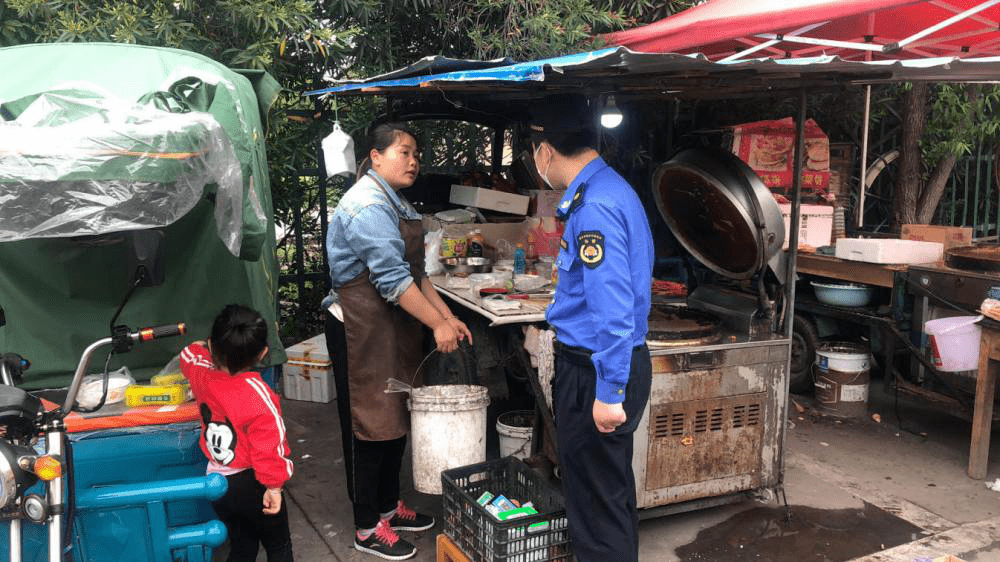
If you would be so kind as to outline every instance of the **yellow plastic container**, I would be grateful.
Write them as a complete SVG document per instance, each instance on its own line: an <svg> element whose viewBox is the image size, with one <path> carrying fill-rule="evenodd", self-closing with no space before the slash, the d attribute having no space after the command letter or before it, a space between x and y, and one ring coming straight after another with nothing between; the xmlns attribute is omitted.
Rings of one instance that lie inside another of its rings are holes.
<svg viewBox="0 0 1000 562"><path fill-rule="evenodd" d="M177 372L171 373L153 376L150 381L150 385L158 386L180 384L188 384L185 376L182 373Z"/></svg>
<svg viewBox="0 0 1000 562"><path fill-rule="evenodd" d="M182 404L188 400L188 385L175 384L171 385L130 385L125 391L125 400L127 407L152 406L175 405Z"/></svg>

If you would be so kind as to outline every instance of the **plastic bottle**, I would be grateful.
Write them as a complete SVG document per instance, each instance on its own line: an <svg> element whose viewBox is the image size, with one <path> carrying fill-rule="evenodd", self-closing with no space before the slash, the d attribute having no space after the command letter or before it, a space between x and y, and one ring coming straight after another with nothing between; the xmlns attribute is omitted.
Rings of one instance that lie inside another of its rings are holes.
<svg viewBox="0 0 1000 562"><path fill-rule="evenodd" d="M522 243L517 243L514 255L514 268L513 273L516 275L525 273L526 267L526 254L524 246Z"/></svg>
<svg viewBox="0 0 1000 562"><path fill-rule="evenodd" d="M536 259L537 257L536 251L535 236L534 232L529 232L527 236L527 240L526 259Z"/></svg>
<svg viewBox="0 0 1000 562"><path fill-rule="evenodd" d="M483 247L485 242L485 238L479 229L476 229L468 239L467 252L468 257L482 257L484 251Z"/></svg>

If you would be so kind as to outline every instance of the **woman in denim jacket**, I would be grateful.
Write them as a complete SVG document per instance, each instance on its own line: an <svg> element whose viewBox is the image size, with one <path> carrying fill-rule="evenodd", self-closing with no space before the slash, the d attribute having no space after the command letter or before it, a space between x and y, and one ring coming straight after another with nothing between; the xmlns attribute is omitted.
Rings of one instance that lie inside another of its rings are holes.
<svg viewBox="0 0 1000 562"><path fill-rule="evenodd" d="M378 124L371 132L370 169L343 195L332 217L326 241L333 286L343 311L343 323L328 315L327 339L334 361L349 496L353 502L356 531L354 546L358 550L396 561L414 556L417 549L395 533L401 530L425 530L435 525L432 517L412 512L399 498L399 475L409 422L404 393L385 393L387 378L407 378L417 370L422 354L423 325L432 328L438 351L453 352L461 339L472 337L466 326L452 314L424 273L424 240L421 217L399 191L412 185L419 170L419 149L414 135L399 124Z"/></svg>

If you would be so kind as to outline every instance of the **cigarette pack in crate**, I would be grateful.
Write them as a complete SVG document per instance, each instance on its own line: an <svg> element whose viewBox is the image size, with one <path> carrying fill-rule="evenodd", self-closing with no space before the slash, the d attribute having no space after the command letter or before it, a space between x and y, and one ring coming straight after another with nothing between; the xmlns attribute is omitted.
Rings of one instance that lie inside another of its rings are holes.
<svg viewBox="0 0 1000 562"><path fill-rule="evenodd" d="M495 562L571 561L572 557L567 519L561 493L519 459L511 456L496 460L443 471L442 476L445 532L471 560ZM538 514L500 521L477 501L485 492L532 503Z"/></svg>
<svg viewBox="0 0 1000 562"><path fill-rule="evenodd" d="M333 382L333 369L329 354L326 347L325 335L321 334L294 345L286 349L288 360L283 369L283 388L285 398L297 400L327 403L334 399L336 394Z"/></svg>

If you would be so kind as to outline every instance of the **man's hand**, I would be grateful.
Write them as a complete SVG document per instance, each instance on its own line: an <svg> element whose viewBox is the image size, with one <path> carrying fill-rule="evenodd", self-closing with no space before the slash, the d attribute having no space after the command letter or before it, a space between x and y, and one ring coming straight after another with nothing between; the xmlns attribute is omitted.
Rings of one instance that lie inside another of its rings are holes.
<svg viewBox="0 0 1000 562"><path fill-rule="evenodd" d="M618 426L625 423L627 419L626 414L621 403L615 404L607 404L595 399L593 407L593 418L598 431L605 433L613 432Z"/></svg>
<svg viewBox="0 0 1000 562"><path fill-rule="evenodd" d="M263 498L263 513L268 514L276 514L281 510L282 497L282 488L277 488L275 489L266 489Z"/></svg>

